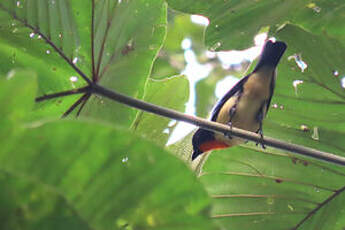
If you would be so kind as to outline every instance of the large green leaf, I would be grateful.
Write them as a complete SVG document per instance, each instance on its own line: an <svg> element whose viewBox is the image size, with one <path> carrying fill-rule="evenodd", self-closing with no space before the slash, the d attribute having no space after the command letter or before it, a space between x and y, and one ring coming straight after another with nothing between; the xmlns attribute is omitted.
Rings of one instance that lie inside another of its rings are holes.
<svg viewBox="0 0 345 230"><path fill-rule="evenodd" d="M153 62L160 48L165 37L166 29L167 12L166 5L163 0L115 1L97 1L95 12L95 30L94 34L95 48L95 57L96 79L102 85L107 87L134 97L141 98L143 95L143 89L151 70ZM85 114L94 117L100 118L104 120L114 121L122 125L127 126L131 125L134 120L136 115L136 111L127 107L116 104L106 99L94 96L86 106Z"/></svg>
<svg viewBox="0 0 345 230"><path fill-rule="evenodd" d="M343 146L345 139L344 131L345 123L344 115L345 91L341 86L339 77L333 75L333 71L339 71L339 76L344 75L345 63L341 60L345 60L345 47L336 40L323 36L317 36L305 31L298 27L291 25L287 25L277 33L280 39L286 41L289 47L287 52L278 68L278 77L276 86L275 95L272 100L272 107L269 113L265 129L267 134L274 137L338 154L345 155L345 150ZM308 66L303 72L298 67L294 59L290 60L292 55L299 54L301 58ZM298 84L295 89L293 85L295 80L303 80L303 84ZM312 137L314 130L318 132L318 139L316 136ZM302 129L303 125L308 127L309 130ZM310 41L305 44L305 40Z"/></svg>
<svg viewBox="0 0 345 230"><path fill-rule="evenodd" d="M29 0L25 1L11 1L1 1L0 6L0 51L2 58L0 65L0 73L5 74L13 68L23 67L32 69L36 71L38 79L38 91L39 95L52 93L78 87L84 83L80 80L75 82L71 81L72 76L79 76L55 51L52 46L47 44L45 38L60 50L70 62L82 69L87 74L89 74L89 68L87 64L90 58L81 47L86 49L89 37L84 37L80 38L79 34L84 34L85 22L82 15L78 16L76 21L72 14L72 7L82 11L91 4L87 3L80 7L80 1L68 1L64 0L50 1ZM37 111L47 115L61 114L72 103L75 98L71 97L50 101L52 102L38 104ZM39 116L38 112L35 116Z"/></svg>
<svg viewBox="0 0 345 230"><path fill-rule="evenodd" d="M212 215L225 229L293 229L298 226L298 229L343 229L344 226L340 224L344 218L343 203L338 205L344 195L343 191L337 194L344 185L345 171L341 170L336 171L327 166L296 158L289 155L270 151L260 151L246 147L233 147L233 148L212 153L205 164L200 178L214 199ZM308 223L316 223L326 221L327 225L319 226L319 228L307 227ZM304 218L308 219L302 226L298 225ZM331 212L329 207L333 208Z"/></svg>
<svg viewBox="0 0 345 230"><path fill-rule="evenodd" d="M278 27L287 21L293 23L300 25L309 30L320 34L327 33L332 36L344 40L345 17L344 12L345 3L341 0L330 1L326 0L317 0L313 1L305 0L291 0L287 1L277 0L264 0L260 1L244 0L217 0L213 1L197 0L167 0L170 7L184 12L196 14L201 14L209 18L211 23L206 32L205 41L208 46L218 49L236 49L245 48L252 44L252 40L255 34L259 32L261 28L267 26L271 27L271 31L273 34Z"/></svg>
<svg viewBox="0 0 345 230"><path fill-rule="evenodd" d="M201 173L201 179L214 199L213 215L225 228L268 229L342 229L344 216L343 201L345 172L343 167L321 162L308 158L298 158L279 150L269 149L263 152L252 144L248 144L243 147L236 147L212 153L206 162ZM328 37L315 35L291 24L287 24L277 32L278 38L288 43L288 50L278 68L278 77L271 107L267 118L264 123L264 133L269 136L290 142L345 156L345 151L343 145L345 138L344 127L345 123L344 116L345 93L340 83L340 79L333 74L336 69L341 77L345 68L343 61L345 58L343 45L336 40ZM302 57L297 62L307 64L307 68L302 72L293 57L297 54ZM300 84L293 86L294 80L304 80ZM338 215L329 215L330 209Z"/></svg>
<svg viewBox="0 0 345 230"><path fill-rule="evenodd" d="M145 89L145 93L144 100L148 102L170 108L176 110L180 111L184 111L185 105L189 97L189 84L187 79L183 76L178 76L170 78L159 80L149 79ZM133 125L133 130L138 133L152 141L160 145L164 146L176 126L176 122L169 119L152 114L141 111L139 112L135 122Z"/></svg>
<svg viewBox="0 0 345 230"><path fill-rule="evenodd" d="M29 109L32 104L35 82L32 77L25 79L24 72L22 77L13 75L9 80L1 79L0 105L3 109L0 121L2 125L10 124L8 129L0 129L1 141L0 160L0 172L1 193L0 202L1 226L13 229L35 229L39 228L60 229L160 229L213 229L208 217L209 198L199 182L185 164L159 147L137 137L125 130L88 121L65 120L61 121L27 123L23 126L24 115L30 113ZM8 130L18 130L15 134ZM15 108L25 103L24 107Z"/></svg>
<svg viewBox="0 0 345 230"><path fill-rule="evenodd" d="M345 6L341 1L317 1L313 2L301 1L225 1L214 2L204 1L168 1L170 5L183 12L198 13L210 17L211 24L206 33L206 44L210 47L219 42L219 49L244 48L250 44L254 36L263 26L270 26L272 35L288 43L288 49L278 68L278 78L272 105L264 125L265 135L345 156L344 141L344 115L345 93L339 81L344 74L344 45L343 15L340 10ZM248 143L245 147L238 147L214 152L206 162L200 175L202 181L214 199L213 216L225 229L342 229L344 216L343 204L345 171L342 167L305 158L298 158L284 152L273 149L263 151ZM200 103L204 105L208 104L209 97L204 97ZM301 65L303 61L308 67L302 71L297 64ZM301 25L283 24L287 21ZM331 209L336 215L330 214Z"/></svg>
<svg viewBox="0 0 345 230"><path fill-rule="evenodd" d="M143 88L152 68L152 64L165 37L166 27L166 3L162 0L119 1L111 0L88 1L84 3L80 1L55 0L49 1L34 0L20 1L11 0L0 3L1 32L0 39L1 54L5 57L4 62L0 64L1 73L6 74L12 67L27 67L38 71L39 89L40 95L76 88L86 84L81 78L82 76L93 81L131 96L141 98L143 94ZM91 97L85 108L84 115L90 116L116 122L125 126L130 126L136 116L136 111L115 103L111 103L98 97ZM35 116L39 117L41 113L48 115L60 114L72 105L81 96L72 96L38 104ZM79 103L88 100L89 96L85 95Z"/></svg>

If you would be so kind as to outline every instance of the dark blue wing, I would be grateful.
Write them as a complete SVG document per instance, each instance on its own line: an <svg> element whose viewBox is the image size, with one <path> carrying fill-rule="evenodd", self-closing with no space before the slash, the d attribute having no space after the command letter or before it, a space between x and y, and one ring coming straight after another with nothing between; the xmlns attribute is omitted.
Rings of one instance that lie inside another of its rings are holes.
<svg viewBox="0 0 345 230"><path fill-rule="evenodd" d="M241 79L225 94L217 103L212 112L211 121L216 121L218 114L225 103L228 100L238 92L242 90L243 88L244 83L246 82L248 78L251 74L249 74Z"/></svg>

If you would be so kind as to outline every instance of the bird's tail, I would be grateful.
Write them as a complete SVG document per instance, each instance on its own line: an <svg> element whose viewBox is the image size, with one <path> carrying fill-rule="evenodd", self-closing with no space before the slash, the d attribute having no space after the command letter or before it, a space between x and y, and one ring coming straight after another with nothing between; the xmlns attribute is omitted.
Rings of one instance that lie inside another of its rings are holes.
<svg viewBox="0 0 345 230"><path fill-rule="evenodd" d="M276 67L278 64L287 47L287 46L284 42L280 41L274 42L270 40L268 40L265 44L259 60L254 70L254 72L260 68L264 66Z"/></svg>

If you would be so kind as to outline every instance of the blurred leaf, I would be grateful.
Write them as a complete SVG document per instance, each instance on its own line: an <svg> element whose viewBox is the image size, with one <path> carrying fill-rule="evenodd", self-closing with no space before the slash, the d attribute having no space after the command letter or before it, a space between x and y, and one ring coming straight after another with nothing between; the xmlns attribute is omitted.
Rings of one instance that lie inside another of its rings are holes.
<svg viewBox="0 0 345 230"><path fill-rule="evenodd" d="M179 111L183 112L185 108L185 105L188 100L189 96L189 83L187 79L183 76L178 76L176 77L168 78L163 80L159 80L149 79L145 89L145 93L144 100L153 104L162 106ZM140 111L136 120L133 126L134 131L140 134L150 140L162 146L165 145L170 135L176 126L176 122L172 121L171 119L162 117L146 112Z"/></svg>
<svg viewBox="0 0 345 230"><path fill-rule="evenodd" d="M128 228L133 229L174 229L182 227L184 229L214 229L208 219L209 198L191 171L180 161L162 149L133 135L128 131L93 122L64 120L52 122L38 122L26 124L26 128L14 135L6 130L0 129L0 138L1 149L0 154L0 176L1 192L0 201L1 227L15 229L35 229L39 228L66 229L112 229ZM5 112L1 117L0 124L6 124L13 122L9 129L19 129L18 119L25 117L25 112L29 115L30 102L17 111L13 102L20 106L33 99L35 81L30 76L26 81L20 76L7 80L1 79L1 89L0 100L0 105ZM21 92L10 94L14 86ZM24 93L29 91L29 95Z"/></svg>
<svg viewBox="0 0 345 230"><path fill-rule="evenodd" d="M270 26L272 35L273 35L277 28L286 22L294 23L302 26L310 31L320 34L328 34L334 38L338 38L340 42L345 40L345 15L343 14L345 5L344 1L340 0L331 1L325 0L317 0L313 1L305 0L292 0L288 1L274 0L251 1L251 0L240 1L234 0L217 0L213 1L191 0L167 0L169 6L180 11L193 14L200 14L209 18L211 23L206 32L205 41L208 47L213 47L219 50L234 49L242 49L252 45L253 37L259 32L262 27Z"/></svg>
<svg viewBox="0 0 345 230"><path fill-rule="evenodd" d="M27 115L27 111L33 107L34 101L34 97L37 86L36 81L36 76L33 72L29 71L21 70L12 70L7 76L6 78L0 76L0 104L2 105L0 111L0 127L1 125L0 139L4 140L14 132L18 132L13 128L18 121L19 120L25 120Z"/></svg>
<svg viewBox="0 0 345 230"><path fill-rule="evenodd" d="M92 229L77 214L72 206L57 192L39 182L31 180L28 177L16 175L15 173L6 173L1 170L0 175L0 184L1 188L0 193L0 229L41 229L60 230L68 228L73 229Z"/></svg>

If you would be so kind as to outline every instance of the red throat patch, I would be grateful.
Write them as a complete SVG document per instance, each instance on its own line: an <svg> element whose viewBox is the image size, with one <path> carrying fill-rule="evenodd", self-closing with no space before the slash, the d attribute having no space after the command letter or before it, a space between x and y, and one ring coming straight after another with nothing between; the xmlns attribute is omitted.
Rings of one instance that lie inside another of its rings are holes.
<svg viewBox="0 0 345 230"><path fill-rule="evenodd" d="M227 148L230 146L228 145L223 142L221 142L216 140L212 140L201 144L199 147L199 148L202 152L206 152L214 149L220 149Z"/></svg>

